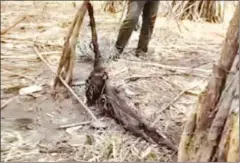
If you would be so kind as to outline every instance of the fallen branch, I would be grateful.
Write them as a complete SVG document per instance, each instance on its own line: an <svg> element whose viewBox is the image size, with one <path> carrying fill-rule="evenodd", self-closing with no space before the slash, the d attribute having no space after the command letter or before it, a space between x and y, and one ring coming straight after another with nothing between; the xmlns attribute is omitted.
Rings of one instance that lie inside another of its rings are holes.
<svg viewBox="0 0 240 163"><path fill-rule="evenodd" d="M15 75L20 77L25 78L32 81L32 82L37 83L36 80L30 77L26 76L25 75L14 72L7 70L6 70L2 68L1 70L10 74Z"/></svg>
<svg viewBox="0 0 240 163"><path fill-rule="evenodd" d="M164 73L160 75L155 74L157 75L136 75L128 77L124 79L127 83L131 81L136 81L141 79L156 78L163 78L162 76L178 75L186 75L188 74L178 73ZM207 78L209 76L199 75L193 75L195 76L203 78Z"/></svg>
<svg viewBox="0 0 240 163"><path fill-rule="evenodd" d="M36 55L26 55L16 56L12 56L6 55L8 56L1 56L1 59L16 59L20 60L21 59L26 59L24 60L28 59L30 60L31 59L36 59Z"/></svg>
<svg viewBox="0 0 240 163"><path fill-rule="evenodd" d="M182 91L177 95L179 96L177 96L170 102L161 109L154 114L159 114L167 109L177 101L183 94L192 89L196 87L196 84L195 86L188 88ZM151 125L151 126L155 126L156 123L161 119L161 115L159 115Z"/></svg>
<svg viewBox="0 0 240 163"><path fill-rule="evenodd" d="M201 94L199 92L187 91L184 93L187 94L194 96L199 96Z"/></svg>
<svg viewBox="0 0 240 163"><path fill-rule="evenodd" d="M86 125L92 123L92 121L85 121L87 122L83 122L70 124L59 126L58 129L64 129L68 128L75 127L83 125Z"/></svg>
<svg viewBox="0 0 240 163"><path fill-rule="evenodd" d="M19 41L31 43L34 41L30 39L32 38L25 38L25 39L17 37L7 36L2 36L1 41L1 42L5 43L6 41L3 39L10 40L15 40L21 42ZM63 48L63 45L50 43L47 42L35 41L36 44L39 44L47 46L52 46L56 48ZM28 39L30 40L27 40Z"/></svg>
<svg viewBox="0 0 240 163"><path fill-rule="evenodd" d="M177 75L185 75L189 76L189 74L185 73L161 73L163 74L157 73L159 74L145 75L135 75L125 78L124 81L128 82L132 81L136 81L140 79L156 78L162 78L162 76L166 76ZM190 75L203 78L207 78L209 76L206 76L198 74L192 74Z"/></svg>
<svg viewBox="0 0 240 163"><path fill-rule="evenodd" d="M149 66L152 66L164 69L171 71L174 71L182 73L194 73L194 71L197 75L199 73L210 74L211 72L211 70L207 70L196 68L183 67L175 66L165 65L156 63L146 62L142 63L144 62L133 61L127 60L129 61L122 59L118 59L118 61L131 62L133 64L137 64Z"/></svg>
<svg viewBox="0 0 240 163"><path fill-rule="evenodd" d="M63 84L71 93L77 100L81 105L91 116L94 120L97 120L96 116L91 112L91 111L82 101L76 94L68 84L63 80L61 76L58 76L60 80ZM34 47L34 49L36 53L39 57L49 68L55 75L56 73L49 64L42 56L38 51L36 47Z"/></svg>
<svg viewBox="0 0 240 163"><path fill-rule="evenodd" d="M136 81L140 79L156 78L162 78L163 75L167 75L165 74L162 74L158 75L141 75L143 76L137 75L128 77L123 80L127 82L125 83L131 82L129 81L133 82L131 81Z"/></svg>
<svg viewBox="0 0 240 163"><path fill-rule="evenodd" d="M7 100L6 99L6 103L5 101L1 106L1 110L2 110L16 98L17 97L12 97L14 98L11 98Z"/></svg>
<svg viewBox="0 0 240 163"><path fill-rule="evenodd" d="M4 35L5 34L17 25L21 22L27 18L27 16L25 16L23 17L16 22L11 26L1 31L1 35Z"/></svg>

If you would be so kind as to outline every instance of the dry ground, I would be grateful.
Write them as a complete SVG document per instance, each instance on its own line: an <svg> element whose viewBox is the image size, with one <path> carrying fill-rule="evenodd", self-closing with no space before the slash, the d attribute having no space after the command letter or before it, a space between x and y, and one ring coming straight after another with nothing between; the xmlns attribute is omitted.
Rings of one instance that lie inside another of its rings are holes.
<svg viewBox="0 0 240 163"><path fill-rule="evenodd" d="M65 96L60 96L54 99L51 95L51 83L54 75L50 70L38 57L34 49L34 41L38 49L55 71L61 54L63 42L77 8L74 8L71 2L26 2L7 2L1 2L1 30L5 29L26 15L27 18L1 37L1 161L137 161L176 161L176 154L163 147L159 147L153 144L149 144L127 133L111 119L103 117L103 122L107 124L107 129L92 129L89 124L63 129L57 129L62 125L89 121L90 117L79 105L73 97ZM137 45L139 32L134 32L124 54L118 62L111 61L107 64L109 74L113 84L122 88L142 115L151 122L158 120L155 126L176 144L178 144L183 126L187 116L195 105L199 93L204 89L213 65L218 59L225 33L227 24L221 24L195 23L187 21L179 22L180 30L174 19L164 18L159 15L150 46L150 56L139 59L133 56L134 49ZM101 52L106 57L112 53L112 49L119 27L119 15L113 15L101 12L99 8L99 2L95 2L97 28ZM79 57L75 69L75 83L84 81L91 69L90 61L83 60L83 56L91 56L92 53L88 46L91 37L87 16L82 26L77 52ZM42 86L42 90L28 95L19 95L19 89L36 84ZM75 85L74 89L83 101L85 87ZM172 101L179 96L175 102Z"/></svg>

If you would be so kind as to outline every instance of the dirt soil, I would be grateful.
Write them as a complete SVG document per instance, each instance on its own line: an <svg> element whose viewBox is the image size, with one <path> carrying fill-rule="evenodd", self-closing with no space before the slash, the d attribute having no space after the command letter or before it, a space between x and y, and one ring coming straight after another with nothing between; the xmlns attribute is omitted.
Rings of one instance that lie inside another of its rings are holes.
<svg viewBox="0 0 240 163"><path fill-rule="evenodd" d="M55 75L40 59L34 49L34 44L55 71L61 54L63 42L77 9L71 2L40 1L34 2L27 1L23 2L1 2L1 31L9 27L23 17L27 17L1 37L1 161L123 161L176 161L178 155L164 147L160 147L154 144L150 144L127 133L111 119L99 115L106 128L94 129L90 122L91 118L72 96L68 94L60 94L53 98L51 85ZM111 81L115 85L124 90L127 96L131 99L132 105L141 112L142 116L152 122L158 119L156 126L160 132L164 134L177 145L179 141L185 120L197 102L197 98L205 86L214 64L218 60L227 25L223 24L194 23L187 21L178 22L159 16L156 25L149 49L149 54L140 58L134 57L134 50L137 46L139 31L134 32L126 49L119 61L108 61L107 66ZM81 99L84 100L84 85L82 85L92 68L91 60L86 60L94 54L89 47L91 35L87 15L81 29L78 46L76 50L78 58L74 71L74 89ZM94 2L98 36L101 52L106 58L113 53L113 47L118 31L120 14L115 15L103 12L100 8L100 2ZM20 95L20 89L32 85L41 85L42 90L29 94ZM78 123L87 122L76 127L59 128L59 126ZM93 114L97 115L97 109L92 107ZM172 100L180 94L179 98L174 101Z"/></svg>

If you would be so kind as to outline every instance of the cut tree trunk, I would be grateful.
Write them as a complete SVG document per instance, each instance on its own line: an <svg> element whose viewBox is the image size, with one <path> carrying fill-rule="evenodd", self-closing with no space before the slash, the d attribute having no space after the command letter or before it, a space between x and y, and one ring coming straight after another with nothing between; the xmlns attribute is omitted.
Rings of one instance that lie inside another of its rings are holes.
<svg viewBox="0 0 240 163"><path fill-rule="evenodd" d="M197 1L198 0L179 1L173 0L172 4L173 12L176 13L180 13L180 19L199 20L197 19L201 18L208 22L217 23L223 22L224 14L224 1L207 1L203 0Z"/></svg>
<svg viewBox="0 0 240 163"><path fill-rule="evenodd" d="M237 6L234 14L229 26L219 62L214 68L213 73L205 90L199 97L198 105L190 116L184 128L179 146L178 157L178 161L182 162L186 161L197 162L230 161L239 162L239 89L239 45L238 41L239 37L239 6Z"/></svg>

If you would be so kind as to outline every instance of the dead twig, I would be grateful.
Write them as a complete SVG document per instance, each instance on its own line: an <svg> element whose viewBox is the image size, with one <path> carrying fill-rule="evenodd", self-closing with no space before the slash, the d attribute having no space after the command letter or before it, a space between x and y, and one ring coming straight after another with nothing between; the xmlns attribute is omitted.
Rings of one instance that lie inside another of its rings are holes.
<svg viewBox="0 0 240 163"><path fill-rule="evenodd" d="M38 82L34 79L30 77L26 76L25 75L14 72L8 70L2 69L1 70L10 74L24 78L28 79L35 83L36 83Z"/></svg>
<svg viewBox="0 0 240 163"><path fill-rule="evenodd" d="M77 82L73 82L72 85L73 86L81 86L85 85L85 81L75 81Z"/></svg>
<svg viewBox="0 0 240 163"><path fill-rule="evenodd" d="M70 124L59 126L58 129L64 129L68 128L75 127L83 125L86 125L92 123L92 121L85 121L87 122L82 122Z"/></svg>
<svg viewBox="0 0 240 163"><path fill-rule="evenodd" d="M212 72L209 70L207 70L196 68L183 67L175 66L166 65L155 63L147 62L145 63L136 61L132 61L128 60L129 61L122 59L117 60L119 61L132 62L133 64L137 64L151 66L157 67L171 71L175 71L185 73L187 72L190 73L194 71L197 73L206 73L208 74Z"/></svg>
<svg viewBox="0 0 240 163"><path fill-rule="evenodd" d="M10 55L12 56L8 55L6 56L1 56L1 59L39 59L39 58L35 56L37 55L23 55L19 56L18 54L18 56ZM58 51L51 51L49 52L41 52L42 55L46 55L46 56L54 54L59 54L62 52Z"/></svg>
<svg viewBox="0 0 240 163"><path fill-rule="evenodd" d="M127 83L131 81L136 81L140 79L156 78L162 78L162 76L163 76L180 75L178 76L183 75L189 76L189 74L183 72L177 73L173 72L175 73L160 73L149 75L136 75L125 78L124 81L128 82ZM203 78L207 78L209 76L206 76L198 74L192 74L190 75Z"/></svg>
<svg viewBox="0 0 240 163"><path fill-rule="evenodd" d="M143 76L139 75L131 76L124 79L124 81L128 82L132 81L136 81L140 79L156 78L160 78L163 77L161 76L165 74L163 74L159 75L141 75Z"/></svg>
<svg viewBox="0 0 240 163"><path fill-rule="evenodd" d="M194 96L199 96L201 94L199 93L190 91L186 91L185 94L188 94Z"/></svg>
<svg viewBox="0 0 240 163"><path fill-rule="evenodd" d="M124 78L124 82L126 79L126 83L127 83L131 81L136 81L140 79L157 78L161 78L163 82L164 82L172 88L175 88L173 87L179 88L179 86L171 82L164 77L162 77L166 75L166 73L162 73L164 74L154 74L146 76L132 76L125 79Z"/></svg>
<svg viewBox="0 0 240 163"><path fill-rule="evenodd" d="M66 80L63 80L61 76L58 76L58 77L63 84L70 92L78 101L82 106L91 116L94 120L97 120L96 116L91 112L91 111L82 101L76 94L72 89L65 81ZM36 47L34 47L34 49L36 53L39 57L50 69L53 73L57 75L57 74L52 68L49 64L42 56L38 51Z"/></svg>
<svg viewBox="0 0 240 163"><path fill-rule="evenodd" d="M27 18L26 14L25 16L20 19L11 26L1 31L1 35L4 35L5 34L17 25L21 22Z"/></svg>
<svg viewBox="0 0 240 163"><path fill-rule="evenodd" d="M12 97L14 98L11 98L7 100L6 99L6 103L5 101L1 106L1 110L2 110L16 98L17 97Z"/></svg>
<svg viewBox="0 0 240 163"><path fill-rule="evenodd" d="M35 41L36 45L38 42L38 44L48 46L52 46L58 48L62 48L63 46L64 45L50 43L38 41Z"/></svg>
<svg viewBox="0 0 240 163"><path fill-rule="evenodd" d="M182 91L177 95L179 96L177 96L170 102L161 109L154 114L158 114L162 112L167 109L172 105L186 92L196 87L198 85L193 85L195 86L186 89ZM155 126L155 125L159 120L161 118L160 114L151 125L151 126Z"/></svg>

